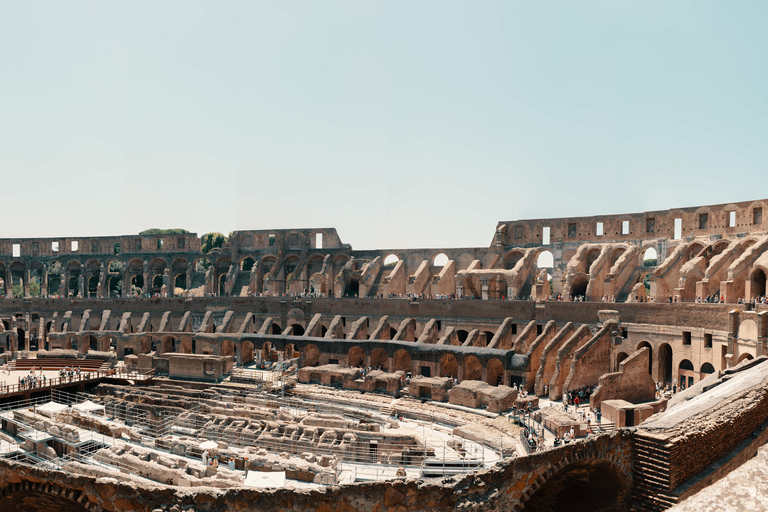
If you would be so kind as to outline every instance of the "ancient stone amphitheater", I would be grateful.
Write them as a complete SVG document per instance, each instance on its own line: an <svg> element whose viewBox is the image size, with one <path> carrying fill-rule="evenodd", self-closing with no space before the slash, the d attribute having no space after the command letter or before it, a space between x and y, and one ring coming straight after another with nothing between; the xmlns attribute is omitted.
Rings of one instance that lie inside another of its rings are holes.
<svg viewBox="0 0 768 512"><path fill-rule="evenodd" d="M360 251L343 243L334 228L234 232L224 246L204 255L196 234L78 238L0 240L0 354L6 364L0 387L0 504L8 510L149 511L664 510L703 489L755 454L768 435L766 274L768 270L768 226L762 222L767 200L624 215L499 222L488 247Z"/></svg>

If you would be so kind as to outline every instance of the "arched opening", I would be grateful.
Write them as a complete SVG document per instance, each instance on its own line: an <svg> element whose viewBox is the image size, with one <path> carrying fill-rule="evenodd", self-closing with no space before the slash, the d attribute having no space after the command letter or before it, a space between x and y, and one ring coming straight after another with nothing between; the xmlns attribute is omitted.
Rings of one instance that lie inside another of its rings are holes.
<svg viewBox="0 0 768 512"><path fill-rule="evenodd" d="M708 362L705 362L701 367L701 370L702 378L704 378L704 375L714 374L715 370L712 364Z"/></svg>
<svg viewBox="0 0 768 512"><path fill-rule="evenodd" d="M295 323L289 326L290 331L288 334L295 336L303 336L305 332L304 328L299 324Z"/></svg>
<svg viewBox="0 0 768 512"><path fill-rule="evenodd" d="M186 273L180 273L174 277L174 288L178 290L186 290L187 286L187 284Z"/></svg>
<svg viewBox="0 0 768 512"><path fill-rule="evenodd" d="M617 355L616 362L616 366L617 372L621 362L625 360L628 356L628 354L624 352L619 352Z"/></svg>
<svg viewBox="0 0 768 512"><path fill-rule="evenodd" d="M86 334L84 342L88 345L90 351L98 351L98 341L96 337L92 335L87 335Z"/></svg>
<svg viewBox="0 0 768 512"><path fill-rule="evenodd" d="M523 257L523 253L519 251L511 251L504 257L504 269L510 270L514 268L517 264Z"/></svg>
<svg viewBox="0 0 768 512"><path fill-rule="evenodd" d="M108 292L110 297L120 297L122 290L122 280L119 275L109 276L108 283Z"/></svg>
<svg viewBox="0 0 768 512"><path fill-rule="evenodd" d="M21 350L25 349L26 345L25 331L21 328L17 328L18 345L19 349L20 350Z"/></svg>
<svg viewBox="0 0 768 512"><path fill-rule="evenodd" d="M244 257L246 258L241 259L240 264L240 270L246 272L250 272L255 264L255 260L251 257L249 256Z"/></svg>
<svg viewBox="0 0 768 512"><path fill-rule="evenodd" d="M601 251L602 250L598 248L594 248L589 250L586 257L585 273L589 273L590 270L595 261L599 258Z"/></svg>
<svg viewBox="0 0 768 512"><path fill-rule="evenodd" d="M456 335L460 344L463 344L466 340L468 336L468 331L461 329L456 331Z"/></svg>
<svg viewBox="0 0 768 512"><path fill-rule="evenodd" d="M499 384L503 384L504 367L501 361L494 358L495 359L490 359L486 365L486 382L493 386L498 386Z"/></svg>
<svg viewBox="0 0 768 512"><path fill-rule="evenodd" d="M26 489L21 489L9 492L0 497L0 509L10 511L39 512L55 511L60 512L88 512L89 509L85 507L75 499L80 497L81 493L61 490L61 495L55 494L56 490L52 488L51 493L34 490L30 487L44 486L41 484L25 484ZM72 499L66 497L71 495ZM89 500L84 500L87 504Z"/></svg>
<svg viewBox="0 0 768 512"><path fill-rule="evenodd" d="M581 297L585 298L589 281L588 277L583 275L579 275L574 278L572 283L571 292L571 297L577 298Z"/></svg>
<svg viewBox="0 0 768 512"><path fill-rule="evenodd" d="M218 289L218 295L221 296L225 296L226 294L226 288L227 274L222 272L219 276L218 281L219 284Z"/></svg>
<svg viewBox="0 0 768 512"><path fill-rule="evenodd" d="M271 325L271 330L273 335L274 334L278 335L282 334L282 330L279 324L273 322Z"/></svg>
<svg viewBox="0 0 768 512"><path fill-rule="evenodd" d="M482 365L477 357L473 355L469 355L464 357L463 362L463 380L482 380Z"/></svg>
<svg viewBox="0 0 768 512"><path fill-rule="evenodd" d="M678 374L678 379L679 385L681 390L686 389L694 384L696 374L695 374L693 365L690 360L684 359L679 363Z"/></svg>
<svg viewBox="0 0 768 512"><path fill-rule="evenodd" d="M549 478L535 491L524 505L522 510L527 511L588 512L614 510L618 511L629 510L630 490L627 478L615 465L603 459L582 459L567 466Z"/></svg>
<svg viewBox="0 0 768 512"><path fill-rule="evenodd" d="M403 349L398 349L393 355L393 361L394 371L399 371L412 372L412 367L411 356L407 351Z"/></svg>
<svg viewBox="0 0 768 512"><path fill-rule="evenodd" d="M69 297L77 297L79 293L79 287L78 276L73 276L69 278L68 289Z"/></svg>
<svg viewBox="0 0 768 512"><path fill-rule="evenodd" d="M131 279L131 294L141 294L143 290L144 284L144 280L143 275L139 274L135 274Z"/></svg>
<svg viewBox="0 0 768 512"><path fill-rule="evenodd" d="M379 369L384 371L388 371L388 356L386 352L383 348L376 348L371 352L370 362L370 366L375 369Z"/></svg>
<svg viewBox="0 0 768 512"><path fill-rule="evenodd" d="M553 254L549 250L545 250L538 255L537 262L537 268L554 268L554 259Z"/></svg>
<svg viewBox="0 0 768 512"><path fill-rule="evenodd" d="M89 278L88 283L88 297L97 297L98 293L99 275L94 275Z"/></svg>
<svg viewBox="0 0 768 512"><path fill-rule="evenodd" d="M344 297L357 297L359 294L359 282L357 278L351 277L347 283L344 290Z"/></svg>
<svg viewBox="0 0 768 512"><path fill-rule="evenodd" d="M386 268L392 268L398 263L399 259L397 255L391 254L387 256L386 256L382 265Z"/></svg>
<svg viewBox="0 0 768 512"><path fill-rule="evenodd" d="M761 269L756 269L752 275L751 281L752 285L751 288L751 298L755 298L765 296L766 292L766 276L765 272Z"/></svg>
<svg viewBox="0 0 768 512"><path fill-rule="evenodd" d="M458 363L456 358L453 354L447 353L442 356L440 360L441 376L443 377L458 378Z"/></svg>
<svg viewBox="0 0 768 512"><path fill-rule="evenodd" d="M397 333L397 331L394 327L390 327L389 330L389 338L390 340L394 339Z"/></svg>
<svg viewBox="0 0 768 512"><path fill-rule="evenodd" d="M295 356L295 349L294 345L289 343L285 345L283 351L283 355L284 359L288 360L289 359L293 359Z"/></svg>
<svg viewBox="0 0 768 512"><path fill-rule="evenodd" d="M653 267L657 266L658 262L658 256L657 252L655 248L649 247L645 252L643 258L643 266L648 267Z"/></svg>
<svg viewBox="0 0 768 512"><path fill-rule="evenodd" d="M747 353L743 354L739 357L737 364L742 362L746 360L752 360L753 358L753 356L751 354Z"/></svg>
<svg viewBox="0 0 768 512"><path fill-rule="evenodd" d="M485 345L483 346L487 346L492 340L494 336L494 333L489 331L485 331L483 332L485 339Z"/></svg>
<svg viewBox="0 0 768 512"><path fill-rule="evenodd" d="M312 344L307 344L303 349L301 353L301 358L304 360L300 362L300 366L318 366L319 364L320 351L319 351L318 347Z"/></svg>
<svg viewBox="0 0 768 512"><path fill-rule="evenodd" d="M658 371L659 381L671 386L673 377L672 372L672 360L673 354L671 346L665 342L659 347L658 366Z"/></svg>
<svg viewBox="0 0 768 512"><path fill-rule="evenodd" d="M637 347L638 351L644 348L648 348L649 356L649 362L648 371L649 375L653 375L653 349L650 343L646 341L642 341L644 342L639 343Z"/></svg>
<svg viewBox="0 0 768 512"><path fill-rule="evenodd" d="M361 367L365 366L365 353L363 348L358 346L354 346L349 350L348 355L348 366L353 367Z"/></svg>
<svg viewBox="0 0 768 512"><path fill-rule="evenodd" d="M155 294L156 293L160 291L163 285L163 275L159 274L158 274L153 277L152 282L152 290Z"/></svg>
<svg viewBox="0 0 768 512"><path fill-rule="evenodd" d="M443 267L447 264L449 260L448 256L444 253L440 253L434 257L432 264L435 267Z"/></svg>

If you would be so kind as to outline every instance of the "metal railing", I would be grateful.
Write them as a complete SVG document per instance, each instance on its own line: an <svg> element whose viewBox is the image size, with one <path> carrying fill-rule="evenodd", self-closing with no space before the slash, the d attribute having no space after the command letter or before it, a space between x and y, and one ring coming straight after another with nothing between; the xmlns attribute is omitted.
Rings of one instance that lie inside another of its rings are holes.
<svg viewBox="0 0 768 512"><path fill-rule="evenodd" d="M145 381L150 379L155 375L153 370L142 372L111 369L106 371L92 371L49 379L45 377L41 379L37 377L26 382L8 385L4 383L0 383L0 396L14 394L29 391L36 391L50 389L75 384L95 382L107 378L141 381Z"/></svg>

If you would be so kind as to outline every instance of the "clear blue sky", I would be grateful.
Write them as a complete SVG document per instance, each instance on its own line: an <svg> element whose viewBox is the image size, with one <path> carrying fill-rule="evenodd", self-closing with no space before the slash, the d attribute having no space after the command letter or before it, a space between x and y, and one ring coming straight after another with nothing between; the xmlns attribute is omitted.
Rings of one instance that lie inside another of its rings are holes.
<svg viewBox="0 0 768 512"><path fill-rule="evenodd" d="M768 197L768 2L648 1L344 1L200 2L188 1L0 1L0 175L3 179L0 237L78 236L134 233L149 227L181 227L197 232L294 227L337 227L343 240L358 249L489 245L497 220L620 213Z"/></svg>

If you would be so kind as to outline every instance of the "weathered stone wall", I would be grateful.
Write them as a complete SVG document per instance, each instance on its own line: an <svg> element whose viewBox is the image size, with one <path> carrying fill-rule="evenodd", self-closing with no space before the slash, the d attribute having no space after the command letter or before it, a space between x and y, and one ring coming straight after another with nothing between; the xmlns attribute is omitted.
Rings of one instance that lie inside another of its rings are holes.
<svg viewBox="0 0 768 512"><path fill-rule="evenodd" d="M470 475L444 480L402 480L330 487L320 490L308 491L247 489L243 488L211 489L147 486L106 477L98 478L74 475L27 466L0 458L0 489L12 492L18 489L28 489L39 493L60 495L79 503L92 512L108 511L135 512L169 511L176 505L183 509L192 508L198 512L330 512L339 510L349 512L376 512L388 510L433 512L478 511L498 512L525 509L525 504L545 483L573 465L590 460L601 461L615 469L627 482L631 482L631 436L627 433L616 432L517 459L507 459L499 466Z"/></svg>

